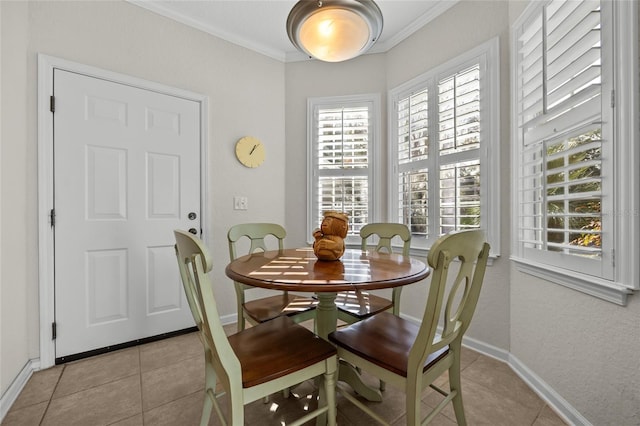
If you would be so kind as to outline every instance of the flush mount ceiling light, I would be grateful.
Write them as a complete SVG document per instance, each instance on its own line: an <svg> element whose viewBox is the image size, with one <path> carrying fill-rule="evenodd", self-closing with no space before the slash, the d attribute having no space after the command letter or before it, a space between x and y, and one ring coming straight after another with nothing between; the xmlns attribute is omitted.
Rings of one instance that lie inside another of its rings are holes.
<svg viewBox="0 0 640 426"><path fill-rule="evenodd" d="M311 57L328 62L339 62L353 58L368 51L379 37L382 31L383 23L382 13L376 3L372 0L301 0L296 3L290 12L287 21L287 31L289 38L295 47Z"/></svg>

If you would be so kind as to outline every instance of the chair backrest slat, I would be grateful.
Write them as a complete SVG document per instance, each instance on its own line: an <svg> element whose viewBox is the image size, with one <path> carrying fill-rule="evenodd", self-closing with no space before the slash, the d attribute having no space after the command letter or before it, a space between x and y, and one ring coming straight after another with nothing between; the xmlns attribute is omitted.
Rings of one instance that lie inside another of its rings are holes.
<svg viewBox="0 0 640 426"><path fill-rule="evenodd" d="M392 253L392 241L395 237L399 237L403 242L402 252L403 256L409 256L410 252L411 237L411 233L409 229L406 225L398 223L371 223L363 226L360 231L360 235L362 240L361 244L361 248L364 252L367 248L367 241L370 236L378 236L378 242L375 251L382 252Z"/></svg>
<svg viewBox="0 0 640 426"><path fill-rule="evenodd" d="M278 249L282 250L284 246L283 241L286 236L286 230L280 225L272 223L247 223L232 226L228 232L228 239L230 259L233 260L238 257L237 250L238 242L246 237L250 242L250 247L247 254L251 254L257 251L268 251L265 239L269 236L273 236L277 241Z"/></svg>
<svg viewBox="0 0 640 426"><path fill-rule="evenodd" d="M427 355L447 345L460 345L462 337L469 325L476 307L486 268L490 248L482 230L466 230L447 234L436 241L430 250L427 259L433 271L425 310L420 330L409 357L409 377L421 370ZM443 325L441 334L436 338L436 331L439 324Z"/></svg>

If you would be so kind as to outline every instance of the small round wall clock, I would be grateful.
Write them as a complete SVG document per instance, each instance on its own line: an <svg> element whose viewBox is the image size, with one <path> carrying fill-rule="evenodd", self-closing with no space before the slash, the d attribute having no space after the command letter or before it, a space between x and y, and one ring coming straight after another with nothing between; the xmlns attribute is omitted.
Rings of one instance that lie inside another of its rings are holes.
<svg viewBox="0 0 640 426"><path fill-rule="evenodd" d="M259 166L264 162L265 156L265 151L263 143L255 137L245 136L237 141L235 149L237 159L246 167L254 168Z"/></svg>

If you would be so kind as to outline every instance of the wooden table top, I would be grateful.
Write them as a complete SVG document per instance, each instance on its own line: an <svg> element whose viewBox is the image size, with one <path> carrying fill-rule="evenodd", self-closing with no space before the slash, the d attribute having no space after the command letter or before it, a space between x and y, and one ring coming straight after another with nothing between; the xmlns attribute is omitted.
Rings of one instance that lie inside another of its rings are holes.
<svg viewBox="0 0 640 426"><path fill-rule="evenodd" d="M354 290L369 290L395 287L417 282L429 276L430 269L424 262L397 254L378 253L374 251L363 252L359 249L347 249L339 261L323 261L316 258L311 248L277 250L257 253L240 257L228 264L225 270L227 276L235 281L258 287L280 290L311 292L336 292Z"/></svg>

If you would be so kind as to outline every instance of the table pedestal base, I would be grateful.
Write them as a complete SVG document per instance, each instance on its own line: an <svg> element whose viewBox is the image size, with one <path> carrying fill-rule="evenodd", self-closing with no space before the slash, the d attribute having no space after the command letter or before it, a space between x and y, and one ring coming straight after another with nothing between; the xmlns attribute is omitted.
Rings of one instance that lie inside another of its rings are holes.
<svg viewBox="0 0 640 426"><path fill-rule="evenodd" d="M380 390L371 387L363 382L360 373L355 368L355 367L343 360L339 360L338 377L338 381L344 382L351 386L354 391L369 401L376 402L382 402L382 396Z"/></svg>
<svg viewBox="0 0 640 426"><path fill-rule="evenodd" d="M335 300L337 293L317 293L318 301L316 322L317 334L327 341L327 335L336 329L337 317L337 309L335 304ZM353 366L340 359L338 369L338 381L344 382L348 384L360 395L370 401L382 402L382 397L380 391L369 386L363 382L359 373Z"/></svg>

